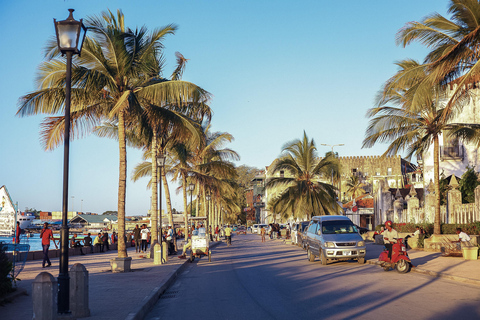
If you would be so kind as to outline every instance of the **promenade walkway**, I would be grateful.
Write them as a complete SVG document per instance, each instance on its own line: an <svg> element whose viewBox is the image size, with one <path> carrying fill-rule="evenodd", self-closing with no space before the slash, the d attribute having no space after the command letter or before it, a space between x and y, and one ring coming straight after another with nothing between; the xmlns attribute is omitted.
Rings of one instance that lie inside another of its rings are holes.
<svg viewBox="0 0 480 320"><path fill-rule="evenodd" d="M75 256L69 257L69 268L76 263L84 264L89 273L89 300L91 315L88 319L141 319L148 299L153 294L161 294L166 288L169 281L173 281L183 265L187 260L179 259L175 256L169 256L170 260L164 265L154 265L152 259L142 258L146 254L135 253L135 248L128 248L128 254L132 259L132 272L126 273L112 273L110 267L110 259L117 257L117 251L112 250L105 253L88 254L83 256ZM16 283L18 287L26 291L28 295L22 295L16 298L12 302L0 307L1 320L20 319L32 319L33 312L32 295L32 283L36 276L43 271L50 272L54 277L58 277L59 267L59 258L51 259L52 267L48 268L41 268L42 260L27 261L24 269L18 277L22 280Z"/></svg>

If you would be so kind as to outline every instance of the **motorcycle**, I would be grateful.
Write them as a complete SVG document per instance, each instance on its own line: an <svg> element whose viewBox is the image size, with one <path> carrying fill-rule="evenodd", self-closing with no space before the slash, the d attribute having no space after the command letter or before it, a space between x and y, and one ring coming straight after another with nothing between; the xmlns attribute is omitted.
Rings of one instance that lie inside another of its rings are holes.
<svg viewBox="0 0 480 320"><path fill-rule="evenodd" d="M412 266L413 266L407 252L405 243L402 238L398 238L396 243L392 244L392 257L390 260L388 256L388 251L386 248L379 256L378 260L382 262L381 266L385 271L389 271L391 267L395 269L400 273L405 273L409 272Z"/></svg>

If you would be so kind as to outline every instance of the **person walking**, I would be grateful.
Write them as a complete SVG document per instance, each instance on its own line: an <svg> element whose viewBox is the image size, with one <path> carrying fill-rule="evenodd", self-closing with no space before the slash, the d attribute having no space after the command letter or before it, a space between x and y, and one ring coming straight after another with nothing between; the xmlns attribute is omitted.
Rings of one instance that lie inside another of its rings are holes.
<svg viewBox="0 0 480 320"><path fill-rule="evenodd" d="M133 235L135 244L136 252L137 253L141 251L141 230L137 224L133 231Z"/></svg>
<svg viewBox="0 0 480 320"><path fill-rule="evenodd" d="M53 241L56 248L58 248L54 240L52 230L48 228L49 223L45 222L42 231L41 229L40 238L42 239L43 257L42 268L49 267L52 265L48 256L48 252L50 244L50 241ZM44 264L47 263L47 265Z"/></svg>
<svg viewBox="0 0 480 320"><path fill-rule="evenodd" d="M261 235L261 242L265 242L265 239L266 231L264 226L262 226L260 231Z"/></svg>
<svg viewBox="0 0 480 320"><path fill-rule="evenodd" d="M232 230L228 224L226 229L225 227L225 234L227 241L227 245L230 246L231 244L231 236Z"/></svg>
<svg viewBox="0 0 480 320"><path fill-rule="evenodd" d="M148 246L147 242L148 242L149 231L150 232L145 223L142 225L141 234L141 252L144 253L147 251Z"/></svg>

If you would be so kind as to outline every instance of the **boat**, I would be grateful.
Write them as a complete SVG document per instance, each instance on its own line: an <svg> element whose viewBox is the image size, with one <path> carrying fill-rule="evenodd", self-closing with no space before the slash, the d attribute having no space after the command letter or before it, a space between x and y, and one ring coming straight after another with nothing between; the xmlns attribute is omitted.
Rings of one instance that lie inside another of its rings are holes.
<svg viewBox="0 0 480 320"><path fill-rule="evenodd" d="M6 187L2 186L0 189L0 236L6 236L10 237L15 235L16 221L20 222L20 228L23 229L29 228L31 224L35 217L33 213L23 213L19 212L18 207L18 203L14 204L10 196Z"/></svg>

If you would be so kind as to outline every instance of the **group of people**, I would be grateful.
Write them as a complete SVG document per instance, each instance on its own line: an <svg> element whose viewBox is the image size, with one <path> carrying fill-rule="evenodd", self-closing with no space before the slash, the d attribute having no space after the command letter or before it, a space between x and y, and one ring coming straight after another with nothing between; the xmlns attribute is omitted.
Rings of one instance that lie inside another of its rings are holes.
<svg viewBox="0 0 480 320"><path fill-rule="evenodd" d="M138 224L137 224L132 232L134 244L136 249L136 253L146 253L148 249L150 242L151 237L151 233L146 224L142 224L140 228ZM174 229L170 226L168 226L168 229L163 232L162 237L162 241L167 242L168 253L169 255L176 254L175 244L175 239L176 235Z"/></svg>

